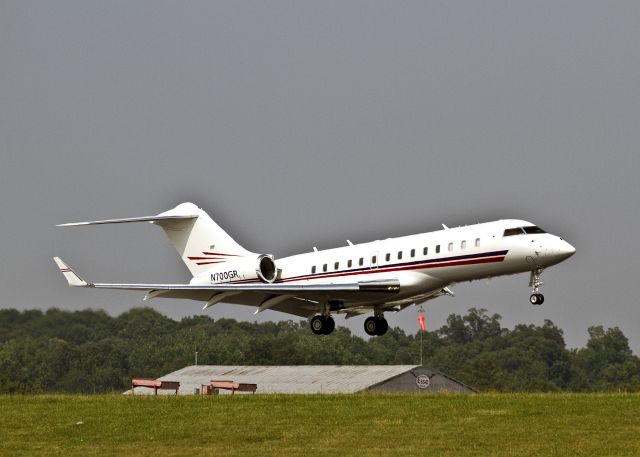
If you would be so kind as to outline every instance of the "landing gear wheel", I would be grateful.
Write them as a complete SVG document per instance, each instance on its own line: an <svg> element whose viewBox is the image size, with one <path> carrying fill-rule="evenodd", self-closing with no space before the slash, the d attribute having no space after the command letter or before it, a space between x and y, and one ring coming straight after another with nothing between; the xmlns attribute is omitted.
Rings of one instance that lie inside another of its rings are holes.
<svg viewBox="0 0 640 457"><path fill-rule="evenodd" d="M335 328L335 323L334 319L330 316L326 316L325 319L325 326L326 326L323 332L326 336L332 333Z"/></svg>
<svg viewBox="0 0 640 457"><path fill-rule="evenodd" d="M311 319L310 324L311 329L314 334L320 335L322 334L327 335L333 332L335 328L335 322L333 318L329 316L316 315Z"/></svg>
<svg viewBox="0 0 640 457"><path fill-rule="evenodd" d="M388 328L388 323L384 317L371 316L366 319L364 323L364 329L367 334L371 336L382 336L387 332Z"/></svg>
<svg viewBox="0 0 640 457"><path fill-rule="evenodd" d="M320 315L316 315L311 319L310 324L311 329L313 333L317 335L324 334L325 328L325 322L324 317Z"/></svg>
<svg viewBox="0 0 640 457"><path fill-rule="evenodd" d="M544 301L544 295L539 293L534 293L530 295L530 301L532 305L542 305L542 304Z"/></svg>
<svg viewBox="0 0 640 457"><path fill-rule="evenodd" d="M383 317L379 317L381 318L378 318L378 327L377 335L380 336L384 335L387 331L389 327L387 320Z"/></svg>
<svg viewBox="0 0 640 457"><path fill-rule="evenodd" d="M378 325L377 320L376 318L372 316L367 318L364 323L364 329L367 334L371 336L376 336L377 334L377 329Z"/></svg>

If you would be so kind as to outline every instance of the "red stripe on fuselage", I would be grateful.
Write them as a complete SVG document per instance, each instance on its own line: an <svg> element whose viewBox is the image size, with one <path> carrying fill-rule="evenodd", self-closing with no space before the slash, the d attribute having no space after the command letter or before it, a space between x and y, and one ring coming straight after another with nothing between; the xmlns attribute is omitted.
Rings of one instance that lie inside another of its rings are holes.
<svg viewBox="0 0 640 457"><path fill-rule="evenodd" d="M221 257L199 257L191 256L187 258L191 260L222 260L220 261L227 260Z"/></svg>

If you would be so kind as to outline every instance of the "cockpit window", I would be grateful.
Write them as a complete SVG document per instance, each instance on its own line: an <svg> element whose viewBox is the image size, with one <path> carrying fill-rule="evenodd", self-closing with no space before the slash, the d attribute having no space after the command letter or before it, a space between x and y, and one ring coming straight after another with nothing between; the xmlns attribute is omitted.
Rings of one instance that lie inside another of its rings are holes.
<svg viewBox="0 0 640 457"><path fill-rule="evenodd" d="M509 236L520 235L525 233L522 228L508 228L510 229L505 229L503 236L505 237Z"/></svg>
<svg viewBox="0 0 640 457"><path fill-rule="evenodd" d="M531 226L527 227L524 227L524 229L525 233L530 234L535 234L546 233L544 230L539 227L535 226Z"/></svg>
<svg viewBox="0 0 640 457"><path fill-rule="evenodd" d="M505 237L510 236L526 234L535 234L546 233L544 230L536 226L528 226L526 227L522 227L505 229L503 236Z"/></svg>

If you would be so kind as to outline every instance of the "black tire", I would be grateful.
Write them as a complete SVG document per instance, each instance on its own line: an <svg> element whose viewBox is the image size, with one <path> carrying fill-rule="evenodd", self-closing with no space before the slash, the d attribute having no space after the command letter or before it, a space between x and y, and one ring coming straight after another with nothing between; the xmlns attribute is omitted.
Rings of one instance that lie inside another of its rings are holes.
<svg viewBox="0 0 640 457"><path fill-rule="evenodd" d="M533 305L538 305L539 299L539 294L535 294L535 293L530 295L530 303Z"/></svg>
<svg viewBox="0 0 640 457"><path fill-rule="evenodd" d="M325 317L325 328L323 334L328 335L330 334L334 331L335 327L335 323L334 319L330 316L326 316L328 317Z"/></svg>
<svg viewBox="0 0 640 457"><path fill-rule="evenodd" d="M317 335L324 334L327 325L326 325L324 317L320 315L316 315L311 319L310 324L311 329L313 333Z"/></svg>
<svg viewBox="0 0 640 457"><path fill-rule="evenodd" d="M389 327L387 320L383 317L381 317L377 319L378 322L377 327L377 331L376 336L380 336L384 335L387 331Z"/></svg>
<svg viewBox="0 0 640 457"><path fill-rule="evenodd" d="M544 302L544 295L542 294L538 294L539 298L538 296L538 305L542 305Z"/></svg>
<svg viewBox="0 0 640 457"><path fill-rule="evenodd" d="M376 318L372 316L366 319L364 323L364 329L367 334L371 336L375 336L377 335L378 327L378 322Z"/></svg>

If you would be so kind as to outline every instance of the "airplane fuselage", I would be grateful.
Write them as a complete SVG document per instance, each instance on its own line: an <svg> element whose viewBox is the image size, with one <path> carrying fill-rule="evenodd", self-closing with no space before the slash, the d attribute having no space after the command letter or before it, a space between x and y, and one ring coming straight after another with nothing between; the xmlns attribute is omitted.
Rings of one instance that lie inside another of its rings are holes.
<svg viewBox="0 0 640 457"><path fill-rule="evenodd" d="M363 243L276 259L276 265L281 272L275 283L311 284L328 282L334 284L382 280L390 277L397 278L400 283L400 290L395 301L435 291L454 283L540 270L558 263L572 255L575 250L571 245L558 236L544 232L529 222L522 220L500 220L491 222ZM209 273L194 278L191 284L250 283L230 271L226 278ZM357 299L346 301L345 305L373 304L371 298L362 301ZM505 234L506 230L523 229L521 233ZM536 227L536 233L525 233L524 228Z"/></svg>
<svg viewBox="0 0 640 457"><path fill-rule="evenodd" d="M70 286L95 288L146 291L145 301L156 297L205 301L204 309L221 302L258 307L256 313L269 309L310 318L311 329L317 334L330 334L334 328L333 312L350 317L373 312L373 316L364 320L365 331L370 335L383 335L389 327L383 313L397 311L439 296L452 294L449 286L455 283L518 273L530 272L531 304L541 305L545 298L539 291L541 271L571 256L576 250L560 237L546 232L528 221L509 219L441 230L414 235L381 240L318 251L280 258L248 251L236 242L201 209L191 203L183 203L168 211L152 216L61 224L71 226L149 222L163 229L193 277L189 284L121 284L93 283L85 281L58 257L54 259Z"/></svg>

